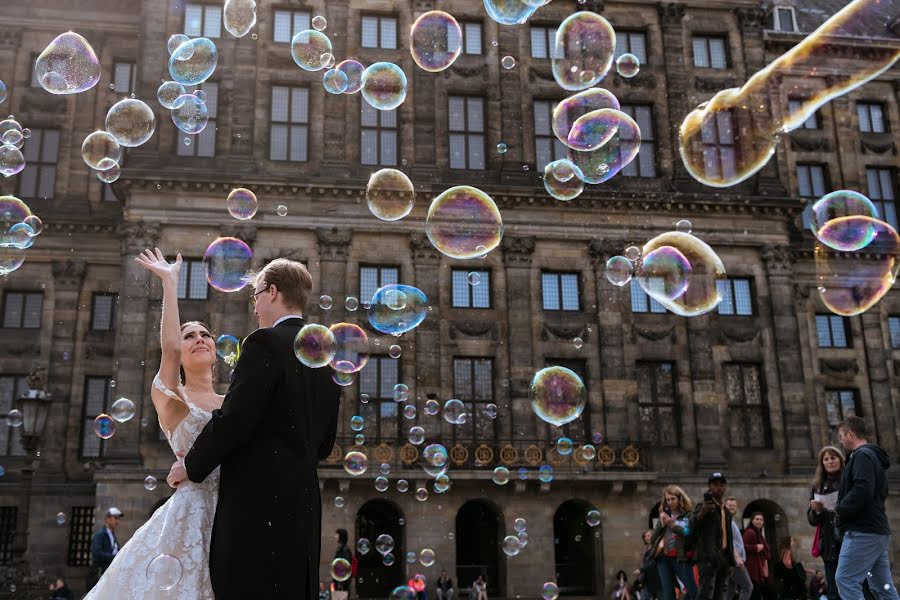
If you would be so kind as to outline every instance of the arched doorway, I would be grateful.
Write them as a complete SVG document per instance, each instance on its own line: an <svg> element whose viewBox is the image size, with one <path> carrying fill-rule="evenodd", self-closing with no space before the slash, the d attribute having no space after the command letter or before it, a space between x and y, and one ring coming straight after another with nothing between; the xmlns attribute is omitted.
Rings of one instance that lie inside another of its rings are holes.
<svg viewBox="0 0 900 600"><path fill-rule="evenodd" d="M656 502L651 509L648 515L647 527L651 530L655 529L656 526L659 520L659 513L662 502Z"/></svg>
<svg viewBox="0 0 900 600"><path fill-rule="evenodd" d="M354 543L361 538L367 538L370 542L370 550L364 555L357 552L358 570L355 584L357 598L386 598L394 587L403 584L405 557L403 545L403 534L402 515L398 506L389 501L382 499L374 499L367 502L359 509L356 519L356 534ZM392 566L384 566L382 555L375 550L376 539L383 534L389 534L394 540L393 556L395 560Z"/></svg>
<svg viewBox="0 0 900 600"><path fill-rule="evenodd" d="M480 574L487 579L489 597L502 596L503 584L500 564L501 540L503 536L503 520L500 511L492 504L484 500L470 500L463 505L457 513L455 525L456 537L456 571L460 590L468 590Z"/></svg>
<svg viewBox="0 0 900 600"><path fill-rule="evenodd" d="M790 543L790 534L788 526L786 513L777 503L766 499L759 499L751 502L747 505L743 512L741 527L742 531L750 524L750 518L753 513L760 512L764 515L765 520L764 533L771 549L771 560L773 564L778 561L779 548Z"/></svg>
<svg viewBox="0 0 900 600"><path fill-rule="evenodd" d="M554 516L554 537L555 569L560 595L573 596L596 596L601 586L597 580L602 570L598 568L598 560L601 532L599 524L593 528L587 524L586 515L594 507L586 502L578 500L568 500L559 506Z"/></svg>

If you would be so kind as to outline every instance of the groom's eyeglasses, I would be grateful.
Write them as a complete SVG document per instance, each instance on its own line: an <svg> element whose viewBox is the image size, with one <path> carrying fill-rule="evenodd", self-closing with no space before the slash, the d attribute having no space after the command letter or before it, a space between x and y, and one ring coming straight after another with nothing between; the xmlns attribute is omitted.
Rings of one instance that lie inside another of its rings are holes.
<svg viewBox="0 0 900 600"><path fill-rule="evenodd" d="M255 305L256 304L258 295L259 295L267 291L270 287L270 285L266 285L263 289L259 291L252 294L249 300L249 301L251 305Z"/></svg>

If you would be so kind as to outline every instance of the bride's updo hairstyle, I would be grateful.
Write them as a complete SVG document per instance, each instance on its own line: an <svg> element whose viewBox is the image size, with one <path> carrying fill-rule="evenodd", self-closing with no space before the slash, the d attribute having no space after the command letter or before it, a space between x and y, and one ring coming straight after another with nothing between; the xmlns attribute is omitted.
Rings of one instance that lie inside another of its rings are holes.
<svg viewBox="0 0 900 600"><path fill-rule="evenodd" d="M184 322L179 329L183 332L186 327L196 325L206 329L207 333L213 336L210 326L204 322L197 320L195 320ZM186 379L186 374L183 367L179 364L180 378L181 385L185 385ZM216 381L215 370L217 361L214 361L212 367L214 373L213 380Z"/></svg>

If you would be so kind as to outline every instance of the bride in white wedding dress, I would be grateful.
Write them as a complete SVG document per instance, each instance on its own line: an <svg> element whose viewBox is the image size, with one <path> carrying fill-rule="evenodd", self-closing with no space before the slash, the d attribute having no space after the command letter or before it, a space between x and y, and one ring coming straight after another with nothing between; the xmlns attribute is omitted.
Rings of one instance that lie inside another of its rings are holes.
<svg viewBox="0 0 900 600"><path fill-rule="evenodd" d="M135 533L116 555L110 566L84 600L160 600L167 599L190 600L214 600L209 573L208 553L218 494L219 473L217 468L201 485L187 480L179 484L175 492ZM161 428L165 431L172 451L179 457L188 452L215 409L220 408L224 397L215 393L213 386L212 368L216 360L216 347L209 327L199 322L179 323L177 288L182 259L180 253L174 263L168 263L157 247L154 252L147 250L135 259L139 264L161 279L163 287L161 334L162 357L159 372L154 378L151 393Z"/></svg>

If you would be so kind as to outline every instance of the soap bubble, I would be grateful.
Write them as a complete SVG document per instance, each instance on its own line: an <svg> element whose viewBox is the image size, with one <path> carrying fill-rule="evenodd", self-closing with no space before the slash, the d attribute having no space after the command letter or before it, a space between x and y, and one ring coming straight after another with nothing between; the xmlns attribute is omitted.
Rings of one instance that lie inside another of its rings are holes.
<svg viewBox="0 0 900 600"><path fill-rule="evenodd" d="M417 501L422 502L426 501L428 497L428 492L426 488L418 488L415 493L415 497ZM414 556L413 559L414 562Z"/></svg>
<svg viewBox="0 0 900 600"><path fill-rule="evenodd" d="M462 50L462 32L455 18L446 12L435 10L424 13L416 19L410 30L410 51L413 59L419 67L428 72L437 72L445 70L455 62Z"/></svg>
<svg viewBox="0 0 900 600"><path fill-rule="evenodd" d="M652 298L664 303L670 302L682 296L688 288L692 269L690 262L678 249L670 246L660 246L644 255L637 268L636 277L639 284Z"/></svg>
<svg viewBox="0 0 900 600"><path fill-rule="evenodd" d="M122 397L116 400L112 405L110 409L110 415L116 422L123 423L129 421L134 417L136 410L134 402L127 398Z"/></svg>
<svg viewBox="0 0 900 600"><path fill-rule="evenodd" d="M395 64L388 62L376 62L365 69L361 78L361 93L364 99L373 107L379 110L391 110L401 105L406 98L407 90L407 78L401 68Z"/></svg>
<svg viewBox="0 0 900 600"><path fill-rule="evenodd" d="M428 302L427 298L421 290L412 286L397 284L389 284L376 291L371 301L368 313L369 324L376 330L386 334L397 335L410 331L419 325L426 317ZM397 300L402 298L402 304Z"/></svg>
<svg viewBox="0 0 900 600"><path fill-rule="evenodd" d="M239 38L245 36L252 28L256 24L257 18L257 6L255 0L226 0L224 4L223 15L223 24L226 30L234 36Z"/></svg>
<svg viewBox="0 0 900 600"><path fill-rule="evenodd" d="M420 426L415 426L409 429L409 441L414 445L421 445L424 441L424 429Z"/></svg>
<svg viewBox="0 0 900 600"><path fill-rule="evenodd" d="M171 118L178 129L189 134L197 134L205 128L208 122L209 115L207 106L204 101L192 94L185 94L176 98L175 107L171 113Z"/></svg>
<svg viewBox="0 0 900 600"><path fill-rule="evenodd" d="M291 43L291 50L292 56L296 64L302 69L309 71L319 71L324 67L321 60L322 55L332 53L332 44L330 39L324 34L318 31L312 30L305 30L299 32L293 36Z"/></svg>
<svg viewBox="0 0 900 600"><path fill-rule="evenodd" d="M561 426L578 418L582 412L586 403L586 391L583 383L579 376L569 369L559 366L551 366L538 371L533 378L529 390L529 395L532 408L537 416L542 420L552 425Z"/></svg>
<svg viewBox="0 0 900 600"><path fill-rule="evenodd" d="M325 30L327 26L327 21L325 17L320 15L316 15L312 20L312 25L315 30L320 32Z"/></svg>
<svg viewBox="0 0 900 600"><path fill-rule="evenodd" d="M859 250L867 246L874 239L875 227L831 227L826 230L832 237L823 237L820 232L822 227L835 218L850 216L862 216L879 219L878 210L869 198L857 192L849 190L839 190L825 195L812 205L809 212L810 229L820 242L833 249L843 251L852 251ZM861 225L861 221L851 220L852 225Z"/></svg>
<svg viewBox="0 0 900 600"><path fill-rule="evenodd" d="M507 535L504 539L502 543L502 548L504 553L508 556L513 557L519 554L521 549L518 538L512 535Z"/></svg>
<svg viewBox="0 0 900 600"><path fill-rule="evenodd" d="M497 418L498 410L497 405L492 403L488 403L485 407L485 414L488 418L493 419Z"/></svg>
<svg viewBox="0 0 900 600"><path fill-rule="evenodd" d="M520 549L526 547L528 542L528 536L527 532L523 531L517 534L516 536L519 542Z"/></svg>
<svg viewBox="0 0 900 600"><path fill-rule="evenodd" d="M405 585L401 585L392 590L389 596L389 600L416 600L417 596L417 592L412 587Z"/></svg>
<svg viewBox="0 0 900 600"><path fill-rule="evenodd" d="M395 561L395 557L390 553L389 553L382 556L382 562L385 566L389 566L393 565Z"/></svg>
<svg viewBox="0 0 900 600"><path fill-rule="evenodd" d="M376 551L380 554L384 555L390 553L394 548L394 540L391 535L387 534L380 534L376 539Z"/></svg>
<svg viewBox="0 0 900 600"><path fill-rule="evenodd" d="M451 486L450 478L444 473L435 477L434 485L434 489L436 493L443 493L449 490Z"/></svg>
<svg viewBox="0 0 900 600"><path fill-rule="evenodd" d="M508 145L502 142L497 144L496 148L498 153L502 155L503 154L505 154L508 150Z"/></svg>
<svg viewBox="0 0 900 600"><path fill-rule="evenodd" d="M604 145L592 151L578 151L574 149L569 149L568 158L582 171L584 182L594 184L601 183L613 177L636 157L640 149L641 133L638 124L628 115L620 111L615 111L611 114L618 122L616 131ZM573 130L580 120L595 118L591 112L579 118L573 126Z"/></svg>
<svg viewBox="0 0 900 600"><path fill-rule="evenodd" d="M450 399L445 402L443 409L443 416L444 420L451 424L458 425L463 424L466 418L465 413L465 406L459 399Z"/></svg>
<svg viewBox="0 0 900 600"><path fill-rule="evenodd" d="M606 109L619 110L621 105L615 95L603 88L592 88L573 95L561 101L553 110L551 124L555 137L568 146L571 129L575 123L584 115ZM590 120L583 124L590 123Z"/></svg>
<svg viewBox="0 0 900 600"><path fill-rule="evenodd" d="M323 87L328 93L335 94L341 94L345 92L349 85L349 80L345 72L342 71L335 68L331 68L323 75Z"/></svg>
<svg viewBox="0 0 900 600"><path fill-rule="evenodd" d="M501 58L501 65L504 69L509 70L513 69L516 65L516 61L514 57L508 55Z"/></svg>
<svg viewBox="0 0 900 600"><path fill-rule="evenodd" d="M429 548L425 548L420 551L419 556L419 561L422 565L426 567L430 567L434 565L435 561L435 551Z"/></svg>
<svg viewBox="0 0 900 600"><path fill-rule="evenodd" d="M545 167L543 180L545 189L551 197L563 201L569 201L580 196L584 189L583 175L579 174L581 170L566 159L549 162Z"/></svg>
<svg viewBox="0 0 900 600"><path fill-rule="evenodd" d="M222 334L216 340L216 352L219 357L226 361L229 365L233 366L240 354L240 342L234 335Z"/></svg>
<svg viewBox="0 0 900 600"><path fill-rule="evenodd" d="M347 77L347 86L343 93L346 94L353 94L359 92L362 86L362 77L365 67L359 62L355 60L345 60L335 66L336 69L344 73Z"/></svg>
<svg viewBox="0 0 900 600"><path fill-rule="evenodd" d="M20 410L13 408L7 414L6 421L7 419L7 425L13 427L18 427L22 426L23 422L23 416Z"/></svg>
<svg viewBox="0 0 900 600"><path fill-rule="evenodd" d="M526 519L520 517L515 519L514 523L514 527L515 531L520 533L526 531L527 527L527 523Z"/></svg>
<svg viewBox="0 0 900 600"><path fill-rule="evenodd" d="M32 235L35 236L39 235L43 230L43 223L41 219L36 215L30 215L23 220L23 223L29 226L32 232Z"/></svg>
<svg viewBox="0 0 900 600"><path fill-rule="evenodd" d="M394 386L393 393L393 400L396 402L404 402L409 399L409 392L408 394L409 387L405 384L399 383Z"/></svg>
<svg viewBox="0 0 900 600"><path fill-rule="evenodd" d="M581 454L584 459L589 461L594 459L596 456L596 449L593 445L589 444L585 444L581 449Z"/></svg>
<svg viewBox="0 0 900 600"><path fill-rule="evenodd" d="M330 362L330 366L337 371L347 373L358 372L365 366L369 359L369 343L367 334L359 326L348 323L336 323L329 328L335 339L334 347L335 351L334 356Z"/></svg>
<svg viewBox="0 0 900 600"><path fill-rule="evenodd" d="M345 298L345 309L348 311L353 312L357 310L359 306L359 302L357 298L353 296L349 296Z"/></svg>
<svg viewBox="0 0 900 600"><path fill-rule="evenodd" d="M499 466L494 469L492 476L492 480L495 484L500 485L506 485L509 481L509 471L507 467Z"/></svg>
<svg viewBox="0 0 900 600"><path fill-rule="evenodd" d="M3 236L4 241L8 242L8 246L20 249L26 249L32 246L34 242L33 230L25 222L15 224L11 227L5 236Z"/></svg>
<svg viewBox="0 0 900 600"><path fill-rule="evenodd" d="M117 140L109 133L105 131L95 131L87 136L84 140L82 145L81 152L83 160L90 168L100 170L106 170L118 164L121 158L121 147Z"/></svg>
<svg viewBox="0 0 900 600"><path fill-rule="evenodd" d="M452 258L463 259L483 256L498 246L503 236L503 224L499 209L491 197L479 189L469 186L456 186L445 191L436 197L429 208L426 219L426 233L433 246L442 253Z"/></svg>
<svg viewBox="0 0 900 600"><path fill-rule="evenodd" d="M310 323L304 326L297 334L294 340L294 353L297 359L307 367L320 368L329 364L334 357L336 341L331 331L323 325Z"/></svg>
<svg viewBox="0 0 900 600"><path fill-rule="evenodd" d="M287 215L288 211L287 207L284 205L278 205L276 211L276 212L279 216L283 217Z"/></svg>
<svg viewBox="0 0 900 600"><path fill-rule="evenodd" d="M608 142L618 131L621 111L610 108L604 108L599 110L589 112L577 118L570 129L566 143L571 148L581 151L588 151L595 150Z"/></svg>
<svg viewBox="0 0 900 600"><path fill-rule="evenodd" d="M345 505L345 499L341 496L336 496L334 502L335 506L338 508L343 508Z"/></svg>
<svg viewBox="0 0 900 600"><path fill-rule="evenodd" d="M437 400L428 399L425 404L424 411L426 415L433 416L437 415L438 411L440 410L440 406Z"/></svg>
<svg viewBox="0 0 900 600"><path fill-rule="evenodd" d="M67 519L65 513L62 512L58 512L55 518L57 525L64 525Z"/></svg>
<svg viewBox="0 0 900 600"><path fill-rule="evenodd" d="M173 109L177 107L179 98L186 94L184 86L178 82L172 81L166 81L159 86L157 93L157 99L164 108Z"/></svg>
<svg viewBox="0 0 900 600"><path fill-rule="evenodd" d="M366 191L366 197L368 206L373 215L384 221L393 221L401 219L409 214L413 207L415 199L415 191L411 180L401 171L389 168L385 168L373 173L369 179Z"/></svg>
<svg viewBox="0 0 900 600"><path fill-rule="evenodd" d="M634 54L628 53L622 53L616 60L616 70L619 75L625 78L631 78L637 75L640 69L640 61Z"/></svg>
<svg viewBox="0 0 900 600"><path fill-rule="evenodd" d="M190 39L187 35L181 34L174 34L167 40L167 50L170 57L180 47L186 42L190 41ZM183 55L184 54L183 58L189 58L189 52L192 51L192 46L189 46L184 49Z"/></svg>
<svg viewBox="0 0 900 600"><path fill-rule="evenodd" d="M665 246L673 247L684 256L691 268L689 273L686 291L671 302L665 301L663 295L648 288L643 288L646 292L662 303L667 309L681 316L694 316L711 311L722 301L716 281L724 278L726 274L724 266L720 258L705 242L690 234L674 231L661 234L646 243L641 251L645 261L648 253Z"/></svg>
<svg viewBox="0 0 900 600"><path fill-rule="evenodd" d="M101 181L105 183L109 184L113 183L118 180L121 174L121 169L119 165L114 165L108 169L100 171L96 171L97 178Z"/></svg>
<svg viewBox="0 0 900 600"><path fill-rule="evenodd" d="M559 454L563 456L570 455L573 450L573 443L571 439L567 437L560 437L556 443L556 450Z"/></svg>
<svg viewBox="0 0 900 600"><path fill-rule="evenodd" d="M542 600L556 600L559 596L559 589L556 583L550 582L546 582L542 587L541 596Z"/></svg>
<svg viewBox="0 0 900 600"><path fill-rule="evenodd" d="M676 222L675 227L676 231L689 234L692 233L692 222L686 219L682 219Z"/></svg>
<svg viewBox="0 0 900 600"><path fill-rule="evenodd" d="M332 561L330 570L332 579L336 581L341 582L348 580L352 575L352 571L350 562L343 558L336 558Z"/></svg>
<svg viewBox="0 0 900 600"><path fill-rule="evenodd" d="M592 509L588 511L586 518L586 523L591 527L595 527L599 525L601 521L601 516L599 511L595 509Z"/></svg>
<svg viewBox="0 0 900 600"><path fill-rule="evenodd" d="M365 538L358 538L356 546L359 554L364 555L368 553L370 549L370 543L369 539Z"/></svg>
<svg viewBox="0 0 900 600"><path fill-rule="evenodd" d="M96 435L102 439L106 440L112 438L116 431L116 423L111 416L101 413L94 419L93 428Z"/></svg>
<svg viewBox="0 0 900 600"><path fill-rule="evenodd" d="M634 268L632 262L623 256L613 256L607 261L606 265L605 274L608 281L613 284L620 287L625 285L632 279Z"/></svg>
<svg viewBox="0 0 900 600"><path fill-rule="evenodd" d="M548 465L542 465L539 469L539 480L543 483L549 483L553 481L554 475L554 471L552 466Z"/></svg>
<svg viewBox="0 0 900 600"><path fill-rule="evenodd" d="M233 237L221 237L210 244L204 254L204 260L207 264L207 278L210 285L221 292L234 292L243 288L247 283L245 277L250 268L252 259L252 252L249 246L241 240Z"/></svg>
<svg viewBox="0 0 900 600"><path fill-rule="evenodd" d="M539 6L533 5L524 0L484 0L484 4L489 17L500 24L509 25L523 24L536 11Z"/></svg>
<svg viewBox="0 0 900 600"><path fill-rule="evenodd" d="M201 37L186 41L176 48L170 57L168 67L172 80L187 86L197 85L207 80L215 70L218 58L216 46L209 38Z"/></svg>
<svg viewBox="0 0 900 600"><path fill-rule="evenodd" d="M364 453L357 451L350 451L344 456L343 463L344 469L350 476L359 476L366 472L368 465L368 459Z"/></svg>
<svg viewBox="0 0 900 600"><path fill-rule="evenodd" d="M422 454L422 466L426 473L432 477L436 477L446 472L448 465L448 454L446 448L440 444L431 444L426 447Z"/></svg>
<svg viewBox="0 0 900 600"><path fill-rule="evenodd" d="M120 101L113 105L107 113L105 124L107 130L123 147L137 147L149 140L155 130L155 115L148 105L140 100L128 98Z"/></svg>
<svg viewBox="0 0 900 600"><path fill-rule="evenodd" d="M44 89L53 94L71 94L83 92L95 86L100 78L101 70L98 58L85 38L75 32L67 32L56 37L37 58L34 67L34 76Z"/></svg>
<svg viewBox="0 0 900 600"><path fill-rule="evenodd" d="M365 425L365 421L364 417L358 415L354 415L350 420L350 426L353 431L358 432L363 430Z"/></svg>
<svg viewBox="0 0 900 600"><path fill-rule="evenodd" d="M0 79L0 104L4 103L8 96L8 89L5 83Z"/></svg>
<svg viewBox="0 0 900 600"><path fill-rule="evenodd" d="M31 210L23 201L15 196L7 195L5 196L0 196L0 246L5 246L11 244L6 234L14 225L25 222L28 217L32 216Z"/></svg>
<svg viewBox="0 0 900 600"><path fill-rule="evenodd" d="M387 490L389 486L388 479L383 476L376 477L374 485L376 490L383 493Z"/></svg>
<svg viewBox="0 0 900 600"><path fill-rule="evenodd" d="M590 11L580 11L571 15L560 24L556 34L551 63L554 77L559 85L565 90L583 90L593 87L607 74L612 64L615 45L615 33L612 26L604 17Z"/></svg>
<svg viewBox="0 0 900 600"><path fill-rule="evenodd" d="M150 475L145 478L144 483L144 487L147 491L151 491L155 490L158 484L157 480L154 476Z"/></svg>
<svg viewBox="0 0 900 600"><path fill-rule="evenodd" d="M333 306L333 298L329 295L325 294L320 296L319 301L319 307L324 310L330 310Z"/></svg>
<svg viewBox="0 0 900 600"><path fill-rule="evenodd" d="M167 554L160 554L150 561L147 567L146 574L147 579L150 584L152 590L167 591L172 589L178 584L182 577L183 571L183 566L179 559L174 556Z"/></svg>
<svg viewBox="0 0 900 600"><path fill-rule="evenodd" d="M251 190L244 188L235 188L229 194L226 200L226 206L229 213L232 217L241 220L249 220L256 214L258 207L258 202L256 196Z"/></svg>
<svg viewBox="0 0 900 600"><path fill-rule="evenodd" d="M325 53L320 56L321 67L328 69L331 69L335 64L335 58L333 54L329 53ZM343 75L343 73L340 74Z"/></svg>
<svg viewBox="0 0 900 600"><path fill-rule="evenodd" d="M0 147L0 173L5 177L9 177L17 174L24 170L26 163L24 156L20 150L13 145L5 144Z"/></svg>
<svg viewBox="0 0 900 600"><path fill-rule="evenodd" d="M409 482L404 479L399 479L396 486L399 492L404 493L409 490L408 489L409 485L408 483Z"/></svg>

